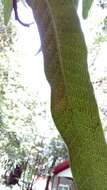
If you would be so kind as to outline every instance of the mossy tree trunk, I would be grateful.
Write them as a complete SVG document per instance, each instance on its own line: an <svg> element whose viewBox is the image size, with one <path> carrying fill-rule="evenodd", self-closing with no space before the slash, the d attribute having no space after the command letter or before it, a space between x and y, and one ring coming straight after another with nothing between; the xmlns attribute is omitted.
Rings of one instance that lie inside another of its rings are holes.
<svg viewBox="0 0 107 190"><path fill-rule="evenodd" d="M87 51L77 14L72 0L28 0L29 3L33 10L34 16L38 26L40 34L44 59L44 64L46 76L50 84L51 88L51 107L52 115L56 125L64 140L68 147L70 158L72 170L75 180L79 190L107 190L107 150L105 141L99 117L98 110L95 99L92 86L90 82L87 65Z"/></svg>

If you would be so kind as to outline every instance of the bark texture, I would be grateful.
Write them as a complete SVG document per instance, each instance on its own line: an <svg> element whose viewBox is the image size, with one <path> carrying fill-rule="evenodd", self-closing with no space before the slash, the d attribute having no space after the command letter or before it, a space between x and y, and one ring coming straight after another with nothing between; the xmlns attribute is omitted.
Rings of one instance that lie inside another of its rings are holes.
<svg viewBox="0 0 107 190"><path fill-rule="evenodd" d="M37 22L40 34L44 59L44 64L46 76L51 86L51 109L53 118L55 122L57 128L61 134L64 140L68 147L72 169L73 175L77 184L78 190L107 190L107 150L105 141L103 133L93 90L90 80L87 65L87 51L80 25L73 1L74 0L28 0L28 2L32 8L36 22Z"/></svg>

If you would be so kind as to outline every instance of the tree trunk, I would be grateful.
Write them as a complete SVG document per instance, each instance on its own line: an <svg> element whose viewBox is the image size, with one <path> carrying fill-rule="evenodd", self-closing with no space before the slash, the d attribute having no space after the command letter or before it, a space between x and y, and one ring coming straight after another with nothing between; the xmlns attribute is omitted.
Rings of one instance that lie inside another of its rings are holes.
<svg viewBox="0 0 107 190"><path fill-rule="evenodd" d="M46 76L51 86L51 107L52 115L56 125L64 140L68 147L70 158L73 175L77 184L78 190L107 190L107 150L105 141L99 117L98 110L95 99L92 86L90 82L87 65L87 51L77 14L72 0L28 0L29 3L33 10L34 16L38 26L40 34L44 59L44 64Z"/></svg>
<svg viewBox="0 0 107 190"><path fill-rule="evenodd" d="M48 174L46 182L45 190L49 190L49 184L51 180L51 174L52 170L55 165L57 159L56 155L53 159L52 165L51 166L48 172Z"/></svg>
<svg viewBox="0 0 107 190"><path fill-rule="evenodd" d="M46 187L45 185L45 190L49 190L49 185L51 178L51 176L47 176Z"/></svg>

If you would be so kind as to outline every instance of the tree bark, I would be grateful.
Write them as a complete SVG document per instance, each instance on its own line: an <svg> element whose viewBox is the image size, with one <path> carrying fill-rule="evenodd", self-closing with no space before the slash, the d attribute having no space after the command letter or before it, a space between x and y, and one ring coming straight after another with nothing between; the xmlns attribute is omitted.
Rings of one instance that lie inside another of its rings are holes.
<svg viewBox="0 0 107 190"><path fill-rule="evenodd" d="M81 29L78 17L74 5L73 0L28 0L29 3L33 10L34 16L37 23L41 39L42 49L44 57L44 64L46 76L50 84L51 88L51 112L57 128L61 134L64 140L68 147L73 175L77 184L78 190L107 190L107 150L103 132L100 120L97 106L92 86L90 80L87 65L87 51L83 35Z"/></svg>
<svg viewBox="0 0 107 190"><path fill-rule="evenodd" d="M51 176L47 176L46 187L45 185L45 190L49 190L49 185L51 178Z"/></svg>

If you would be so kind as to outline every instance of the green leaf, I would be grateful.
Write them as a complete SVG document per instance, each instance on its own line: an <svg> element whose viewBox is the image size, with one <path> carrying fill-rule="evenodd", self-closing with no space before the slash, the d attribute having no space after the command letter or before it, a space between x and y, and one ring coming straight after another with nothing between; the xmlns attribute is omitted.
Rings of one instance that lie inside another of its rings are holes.
<svg viewBox="0 0 107 190"><path fill-rule="evenodd" d="M88 14L93 2L93 0L83 0L82 3L82 14L84 19L86 19L88 16Z"/></svg>
<svg viewBox="0 0 107 190"><path fill-rule="evenodd" d="M13 1L11 0L5 0L3 1L4 9L4 24L7 25L9 21L11 14L13 6Z"/></svg>
<svg viewBox="0 0 107 190"><path fill-rule="evenodd" d="M79 0L74 0L74 3L77 10L78 6Z"/></svg>

